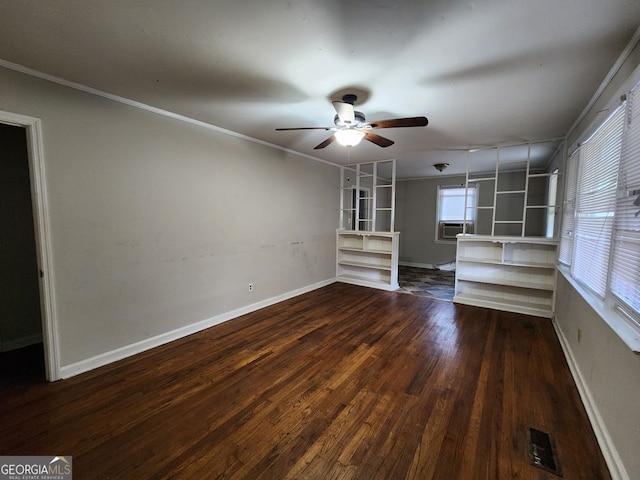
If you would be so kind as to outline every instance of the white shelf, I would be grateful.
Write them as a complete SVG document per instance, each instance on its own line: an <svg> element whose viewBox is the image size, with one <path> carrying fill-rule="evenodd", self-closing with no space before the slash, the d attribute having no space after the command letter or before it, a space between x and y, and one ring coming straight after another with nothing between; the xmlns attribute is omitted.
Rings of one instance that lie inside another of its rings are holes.
<svg viewBox="0 0 640 480"><path fill-rule="evenodd" d="M521 288L539 290L544 290L553 291L555 286L545 283L540 283L529 281L514 280L506 278L495 278L483 276L463 275L458 273L459 280L463 281L487 284L508 286L516 288Z"/></svg>
<svg viewBox="0 0 640 480"><path fill-rule="evenodd" d="M548 172L544 173L529 173L528 178L543 177L550 177L558 174L555 174L551 172Z"/></svg>
<svg viewBox="0 0 640 480"><path fill-rule="evenodd" d="M353 266L354 267L374 269L378 270L391 271L391 266L387 267L387 266L371 264L364 262L359 262L343 260L339 262L339 265Z"/></svg>
<svg viewBox="0 0 640 480"><path fill-rule="evenodd" d="M507 265L521 267L539 268L546 269L551 269L555 270L556 266L554 264L539 262L513 262L496 260L479 258L467 257L458 258L459 261L464 262L483 263L492 264Z"/></svg>
<svg viewBox="0 0 640 480"><path fill-rule="evenodd" d="M340 281L388 290L395 290L399 288L398 281L398 246L399 232L372 232L345 230L337 230L336 278Z"/></svg>
<svg viewBox="0 0 640 480"><path fill-rule="evenodd" d="M382 250L369 249L355 248L343 247L339 247L339 250L344 251L357 252L361 252L381 255L385 255L392 256L392 251Z"/></svg>
<svg viewBox="0 0 640 480"><path fill-rule="evenodd" d="M536 237L503 237L472 235L458 235L455 290L454 302L546 317L552 317L556 282L556 270L555 266L558 242L552 239Z"/></svg>
<svg viewBox="0 0 640 480"><path fill-rule="evenodd" d="M551 318L552 314L552 310L550 305L548 306L536 303L514 300L504 300L493 297L474 294L458 294L454 296L453 302L457 303L488 308L544 317Z"/></svg>
<svg viewBox="0 0 640 480"><path fill-rule="evenodd" d="M490 177L471 178L469 178L469 182L471 183L481 181L495 181L496 179L495 175Z"/></svg>

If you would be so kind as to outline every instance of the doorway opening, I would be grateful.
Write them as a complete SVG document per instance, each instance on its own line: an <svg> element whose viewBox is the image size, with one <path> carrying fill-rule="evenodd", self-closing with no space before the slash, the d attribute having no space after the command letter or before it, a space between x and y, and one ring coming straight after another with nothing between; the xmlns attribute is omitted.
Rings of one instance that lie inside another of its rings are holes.
<svg viewBox="0 0 640 480"><path fill-rule="evenodd" d="M25 127L4 124L0 124L0 293L0 358L2 365L0 369L0 383L4 384L26 365L40 365L39 371L44 372L44 355L39 355L39 362L27 355L26 352L37 352L43 348L28 348L42 344L42 328L38 272L28 158L27 136Z"/></svg>
<svg viewBox="0 0 640 480"><path fill-rule="evenodd" d="M399 265L398 279L400 287L399 291L405 293L410 293L419 296L423 296L442 300L453 301L454 294L455 274L455 270L450 268L428 268L403 265Z"/></svg>
<svg viewBox="0 0 640 480"><path fill-rule="evenodd" d="M54 325L53 290L51 274L51 249L47 210L47 200L42 152L42 139L40 119L0 111L0 202L0 293L0 355L2 362L0 381L14 382L21 378L28 382L59 379L58 351ZM25 380L25 375L30 376L30 380Z"/></svg>

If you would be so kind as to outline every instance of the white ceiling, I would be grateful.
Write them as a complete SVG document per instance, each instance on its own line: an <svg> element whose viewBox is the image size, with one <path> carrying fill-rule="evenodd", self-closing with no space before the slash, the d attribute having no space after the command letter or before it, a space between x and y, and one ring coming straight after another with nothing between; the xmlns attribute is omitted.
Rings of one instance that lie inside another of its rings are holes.
<svg viewBox="0 0 640 480"><path fill-rule="evenodd" d="M329 135L323 131L276 132L275 127L332 126L334 110L330 102L349 92L359 95L358 109L371 120L425 115L429 118L429 127L379 130L375 131L397 143L386 150L366 141L351 150L349 162L397 158L399 177L437 175L433 163L446 162L452 165L444 174L465 171L465 148L563 137L580 114L640 24L639 0L502 0L487 1L314 0L136 0L23 0L0 2L0 59L228 129L242 134L338 164L347 163L347 149L335 143L322 150L312 149Z"/></svg>

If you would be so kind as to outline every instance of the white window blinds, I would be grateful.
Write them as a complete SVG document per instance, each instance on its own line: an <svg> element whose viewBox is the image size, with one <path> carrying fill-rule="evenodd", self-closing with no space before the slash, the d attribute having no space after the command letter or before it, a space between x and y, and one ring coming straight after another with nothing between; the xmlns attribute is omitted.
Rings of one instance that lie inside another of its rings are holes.
<svg viewBox="0 0 640 480"><path fill-rule="evenodd" d="M611 268L611 290L617 300L630 310L637 321L640 313L640 87L636 87L629 95L626 120L626 127L623 134L619 176L617 193L615 226L613 236L613 256Z"/></svg>
<svg viewBox="0 0 640 480"><path fill-rule="evenodd" d="M562 223L560 233L560 244L559 261L567 265L571 264L575 226L575 208L577 181L579 149L567 158L565 191L563 209Z"/></svg>
<svg viewBox="0 0 640 480"><path fill-rule="evenodd" d="M616 199L617 183L622 131L624 124L624 109L621 105L580 148L576 202L574 250L572 268L574 277L602 297L606 294L609 260Z"/></svg>

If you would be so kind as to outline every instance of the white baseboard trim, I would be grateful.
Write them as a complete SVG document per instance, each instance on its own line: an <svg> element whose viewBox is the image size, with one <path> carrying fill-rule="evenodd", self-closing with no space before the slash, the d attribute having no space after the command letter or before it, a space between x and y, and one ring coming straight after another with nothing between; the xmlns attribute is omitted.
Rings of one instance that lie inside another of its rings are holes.
<svg viewBox="0 0 640 480"><path fill-rule="evenodd" d="M0 342L0 352L4 352L13 350L29 346L43 342L43 337L42 333L37 334L13 340L5 341Z"/></svg>
<svg viewBox="0 0 640 480"><path fill-rule="evenodd" d="M411 267L423 268L428 269L433 269L435 268L433 264L417 263L412 262L408 262L398 261L399 265Z"/></svg>
<svg viewBox="0 0 640 480"><path fill-rule="evenodd" d="M332 278L327 280L304 287L252 304L188 325L166 333L89 358L60 368L60 378L65 379L74 376L137 354L187 336L260 309L335 283L336 279Z"/></svg>
<svg viewBox="0 0 640 480"><path fill-rule="evenodd" d="M571 372L598 442L613 480L631 480L610 436L586 382L578 366L567 339L554 317L552 322Z"/></svg>

